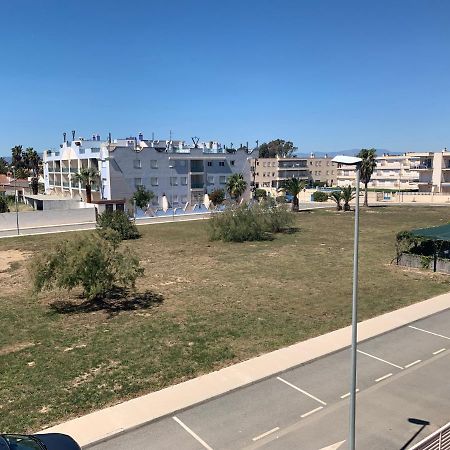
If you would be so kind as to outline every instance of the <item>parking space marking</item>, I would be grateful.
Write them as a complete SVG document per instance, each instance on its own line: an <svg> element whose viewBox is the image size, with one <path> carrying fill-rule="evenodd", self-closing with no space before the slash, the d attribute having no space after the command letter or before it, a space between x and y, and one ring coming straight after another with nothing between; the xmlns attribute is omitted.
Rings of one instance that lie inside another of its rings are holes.
<svg viewBox="0 0 450 450"><path fill-rule="evenodd" d="M391 362L385 360L376 356L365 352L358 349L357 351L360 353L387 364L397 368L401 370L404 368Z"/></svg>
<svg viewBox="0 0 450 450"><path fill-rule="evenodd" d="M393 374L391 373L389 373L379 378L375 379L375 382L379 382L392 376Z"/></svg>
<svg viewBox="0 0 450 450"><path fill-rule="evenodd" d="M437 355L437 354L441 353L446 350L446 348L442 348L438 350L434 352L433 351L433 355Z"/></svg>
<svg viewBox="0 0 450 450"><path fill-rule="evenodd" d="M291 383L286 380L280 377L277 377L278 380L284 383L294 389L295 389L300 392L316 401L325 406L328 405L323 401L321 400L309 393L303 390Z"/></svg>
<svg viewBox="0 0 450 450"><path fill-rule="evenodd" d="M179 419L175 416L172 416L173 420L175 421L186 431L200 443L205 449L210 450L214 450L193 431Z"/></svg>
<svg viewBox="0 0 450 450"><path fill-rule="evenodd" d="M349 397L351 394L351 392L349 392L345 394L339 397L342 399ZM356 393L359 392L359 389L356 389Z"/></svg>
<svg viewBox="0 0 450 450"><path fill-rule="evenodd" d="M321 407L318 407L300 416L302 418L304 418L324 408L322 407L324 406L319 406Z"/></svg>
<svg viewBox="0 0 450 450"><path fill-rule="evenodd" d="M278 427L276 427L260 435L253 438L252 437L252 441L256 441L261 439L279 430L280 428Z"/></svg>
<svg viewBox="0 0 450 450"><path fill-rule="evenodd" d="M436 333L423 329L410 325L409 324L409 328L411 328L426 333L443 338L449 340L450 340L450 337L446 336Z"/></svg>
<svg viewBox="0 0 450 450"><path fill-rule="evenodd" d="M419 359L417 360L406 365L405 364L405 369L408 368L409 368L415 365L416 364L420 363L422 360Z"/></svg>

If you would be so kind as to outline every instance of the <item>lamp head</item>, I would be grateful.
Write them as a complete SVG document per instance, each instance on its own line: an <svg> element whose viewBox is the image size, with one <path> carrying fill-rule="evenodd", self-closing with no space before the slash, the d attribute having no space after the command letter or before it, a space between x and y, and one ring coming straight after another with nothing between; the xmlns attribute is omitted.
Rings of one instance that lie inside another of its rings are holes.
<svg viewBox="0 0 450 450"><path fill-rule="evenodd" d="M332 162L334 162L338 164L347 165L357 165L361 163L362 159L357 157L342 155L336 155L332 160Z"/></svg>

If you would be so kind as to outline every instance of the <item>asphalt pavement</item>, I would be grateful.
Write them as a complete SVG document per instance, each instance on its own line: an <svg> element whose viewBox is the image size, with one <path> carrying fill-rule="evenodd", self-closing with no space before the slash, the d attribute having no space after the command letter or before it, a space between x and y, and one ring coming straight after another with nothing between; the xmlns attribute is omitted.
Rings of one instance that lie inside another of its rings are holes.
<svg viewBox="0 0 450 450"><path fill-rule="evenodd" d="M350 371L350 350L347 348L264 380L127 432L87 448L95 450L194 449L295 449L310 450L347 448ZM450 420L450 310L446 310L358 344L357 449L406 449Z"/></svg>

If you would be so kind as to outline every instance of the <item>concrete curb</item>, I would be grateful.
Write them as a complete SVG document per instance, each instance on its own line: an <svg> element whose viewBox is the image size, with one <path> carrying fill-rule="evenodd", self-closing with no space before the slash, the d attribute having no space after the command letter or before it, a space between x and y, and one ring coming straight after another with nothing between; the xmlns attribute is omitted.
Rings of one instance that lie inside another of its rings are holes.
<svg viewBox="0 0 450 450"><path fill-rule="evenodd" d="M185 382L106 408L41 431L70 434L80 445L85 446L98 442L166 416L256 382L349 346L351 339L351 326L344 328L286 347ZM362 341L395 329L417 320L450 308L450 292L359 323L359 332L358 341Z"/></svg>

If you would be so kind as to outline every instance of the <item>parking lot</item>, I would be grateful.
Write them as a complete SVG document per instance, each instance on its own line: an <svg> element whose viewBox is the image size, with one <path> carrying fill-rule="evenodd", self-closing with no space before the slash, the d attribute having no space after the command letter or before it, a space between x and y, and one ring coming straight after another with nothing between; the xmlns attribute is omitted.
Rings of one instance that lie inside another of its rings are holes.
<svg viewBox="0 0 450 450"><path fill-rule="evenodd" d="M350 379L350 352L348 348L309 363L165 418L91 447L96 450L135 449L233 449L252 448L317 450L335 444L337 448L346 448L348 422L348 406ZM450 371L450 309L358 344L357 448L385 449L401 449L421 439L450 419L450 401L448 375ZM407 419L418 419L430 422L429 426L421 427Z"/></svg>

